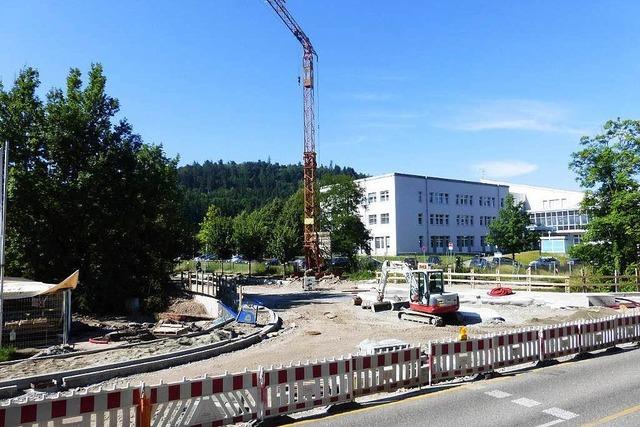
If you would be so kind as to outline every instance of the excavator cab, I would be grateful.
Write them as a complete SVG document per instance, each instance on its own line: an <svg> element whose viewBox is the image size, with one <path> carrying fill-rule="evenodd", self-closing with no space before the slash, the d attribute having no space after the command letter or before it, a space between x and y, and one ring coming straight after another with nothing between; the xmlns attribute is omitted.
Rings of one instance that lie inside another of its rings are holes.
<svg viewBox="0 0 640 427"><path fill-rule="evenodd" d="M436 294L444 294L444 280L442 271L413 271L412 274L414 278L411 284L411 301L417 303L428 304L431 295Z"/></svg>

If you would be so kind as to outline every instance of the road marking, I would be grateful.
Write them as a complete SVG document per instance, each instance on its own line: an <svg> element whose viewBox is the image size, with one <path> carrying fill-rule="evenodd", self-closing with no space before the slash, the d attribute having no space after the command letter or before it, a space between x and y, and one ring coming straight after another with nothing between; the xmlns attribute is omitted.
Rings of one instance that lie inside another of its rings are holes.
<svg viewBox="0 0 640 427"><path fill-rule="evenodd" d="M525 398L523 398L525 397L514 400L512 400L512 402L525 407L530 408L541 404L541 403L531 399Z"/></svg>
<svg viewBox="0 0 640 427"><path fill-rule="evenodd" d="M359 413L367 412L373 410L400 404L405 404L417 400L428 398L439 397L444 394L466 390L466 386L462 384L458 386L455 386L425 394L405 398L399 397L398 400L394 400L390 402L376 404L374 400L370 406L330 415L323 415L319 418L303 419L294 421L289 424L283 424L286 425L302 425L310 423L348 416Z"/></svg>
<svg viewBox="0 0 640 427"><path fill-rule="evenodd" d="M556 419L554 420L544 424L542 424L536 427L547 427L552 426L563 422L566 420L560 419Z"/></svg>
<svg viewBox="0 0 640 427"><path fill-rule="evenodd" d="M484 393L488 395L499 399L505 398L511 396L511 394L509 393L498 390L492 390Z"/></svg>
<svg viewBox="0 0 640 427"><path fill-rule="evenodd" d="M621 411L607 416L587 424L584 424L583 427L591 427L608 423L617 419L636 412L640 411L640 405L636 405L625 409Z"/></svg>
<svg viewBox="0 0 640 427"><path fill-rule="evenodd" d="M569 420L578 416L579 415L556 407L552 407L543 411L541 411L545 413L556 417L565 420Z"/></svg>

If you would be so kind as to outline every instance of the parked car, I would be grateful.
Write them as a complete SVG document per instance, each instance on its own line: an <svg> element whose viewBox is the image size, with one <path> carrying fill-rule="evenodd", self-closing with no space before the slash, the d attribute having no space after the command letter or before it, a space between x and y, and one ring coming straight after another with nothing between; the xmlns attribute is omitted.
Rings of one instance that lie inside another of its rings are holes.
<svg viewBox="0 0 640 427"><path fill-rule="evenodd" d="M553 257L540 257L536 260L532 261L529 263L529 267L536 269L541 268L546 268L559 266L560 264L559 260Z"/></svg>
<svg viewBox="0 0 640 427"><path fill-rule="evenodd" d="M281 264L277 258L271 258L269 259L264 260L264 263L265 267L274 266Z"/></svg>
<svg viewBox="0 0 640 427"><path fill-rule="evenodd" d="M428 264L439 265L441 264L441 260L439 256L430 256L427 258L427 262Z"/></svg>
<svg viewBox="0 0 640 427"><path fill-rule="evenodd" d="M230 258L230 262L235 263L247 263L247 262L243 255L233 255L231 259Z"/></svg>
<svg viewBox="0 0 640 427"><path fill-rule="evenodd" d="M342 256L335 256L330 259L328 263L329 267L334 267L345 268L349 266L350 262L349 258Z"/></svg>
<svg viewBox="0 0 640 427"><path fill-rule="evenodd" d="M469 268L478 269L486 269L490 267L490 263L484 258L476 257L472 259L471 259L469 263Z"/></svg>
<svg viewBox="0 0 640 427"><path fill-rule="evenodd" d="M494 267L501 265L510 265L516 267L521 266L519 265L521 264L509 257L494 257L491 261L491 265Z"/></svg>

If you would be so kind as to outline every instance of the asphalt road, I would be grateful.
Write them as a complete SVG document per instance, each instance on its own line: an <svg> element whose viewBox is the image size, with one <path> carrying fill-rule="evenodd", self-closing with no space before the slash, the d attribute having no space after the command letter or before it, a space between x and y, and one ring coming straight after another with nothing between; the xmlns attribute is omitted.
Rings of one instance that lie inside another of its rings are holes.
<svg viewBox="0 0 640 427"><path fill-rule="evenodd" d="M640 426L640 350L635 347L618 353L600 352L587 359L574 360L551 366L533 369L489 380L477 381L458 386L441 387L437 389L424 389L405 398L370 402L355 409L315 418L302 420L297 423L318 426L426 426L553 426L601 425L614 426Z"/></svg>

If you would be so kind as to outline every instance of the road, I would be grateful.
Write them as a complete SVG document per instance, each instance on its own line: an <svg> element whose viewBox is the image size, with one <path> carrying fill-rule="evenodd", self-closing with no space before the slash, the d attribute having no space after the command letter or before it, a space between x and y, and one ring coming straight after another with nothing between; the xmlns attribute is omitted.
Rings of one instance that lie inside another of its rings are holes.
<svg viewBox="0 0 640 427"><path fill-rule="evenodd" d="M389 426L393 425L416 426L430 425L447 426L533 426L544 427L556 425L567 426L587 425L640 426L640 351L635 347L618 353L601 352L588 359L571 361L551 366L533 369L484 381L477 381L454 387L442 387L434 391L426 389L416 393L409 398L369 402L356 409L314 419L307 419L297 423L318 426Z"/></svg>

